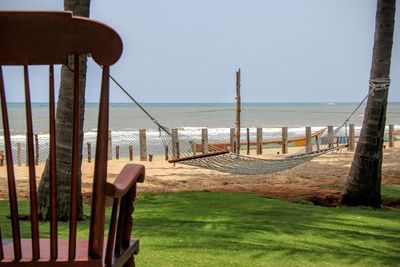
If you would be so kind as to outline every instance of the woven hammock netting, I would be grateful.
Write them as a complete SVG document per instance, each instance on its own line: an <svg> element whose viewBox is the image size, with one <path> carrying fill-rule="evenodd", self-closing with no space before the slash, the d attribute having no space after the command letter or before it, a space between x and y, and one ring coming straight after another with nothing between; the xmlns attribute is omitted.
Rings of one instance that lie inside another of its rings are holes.
<svg viewBox="0 0 400 267"><path fill-rule="evenodd" d="M224 172L249 175L266 174L286 170L292 168L312 159L315 155L306 157L306 156L296 158L278 159L267 159L255 158L244 156L232 153L223 154L207 157L199 158L195 159L185 160L181 162L183 164L215 170L219 171Z"/></svg>
<svg viewBox="0 0 400 267"><path fill-rule="evenodd" d="M308 161L318 156L347 146L347 124L350 119L370 95L379 90L387 90L390 85L390 78L377 78L369 80L369 92L342 124L332 131L328 133L327 129L323 129L313 134L310 142L308 151L306 153L294 154L280 158L274 158L270 159L246 156L234 153L235 149L230 146L225 144L209 143L205 146L202 142L196 142L192 137L183 135L173 131L162 125L137 101L131 96L113 76L110 75L111 80L146 114L159 129L160 135L165 147L168 147L169 157L171 163L178 163L230 173L251 175L262 174L267 174L292 168ZM270 148L272 144L281 147L278 140L261 144ZM288 139L288 146L295 141ZM240 142L240 150L246 145Z"/></svg>
<svg viewBox="0 0 400 267"><path fill-rule="evenodd" d="M327 133L327 129L323 129L312 135L311 152L305 153L287 155L282 158L273 158L251 157L231 152L232 148L227 144L217 144L209 143L205 148L203 144L198 143L189 136L181 134L175 134L164 127L160 131L160 137L162 138L164 145L168 147L169 157L171 163L178 163L230 173L248 175L267 174L292 168L308 161L318 156L334 150L337 150L346 146L342 138L342 144L337 143L338 136L346 136L344 125L339 127L329 134ZM278 140L266 142L262 145L268 149L276 149L282 147ZM244 151L247 144L241 142L241 149ZM288 146L295 140L288 139Z"/></svg>

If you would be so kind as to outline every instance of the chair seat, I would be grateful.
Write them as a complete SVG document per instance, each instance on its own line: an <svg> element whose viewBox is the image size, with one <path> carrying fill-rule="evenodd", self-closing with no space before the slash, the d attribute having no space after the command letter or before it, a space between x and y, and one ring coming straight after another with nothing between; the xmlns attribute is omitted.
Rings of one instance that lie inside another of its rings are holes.
<svg viewBox="0 0 400 267"><path fill-rule="evenodd" d="M75 266L108 266L104 264L104 260L88 258L88 240L76 240L76 256L75 260L71 261L68 260L68 240L58 240L58 259L55 261L50 261L50 239L40 239L40 258L37 262L37 265L41 267L50 266L66 266L70 267ZM22 259L18 262L14 261L13 243L12 240L3 240L4 259L0 261L1 265L17 267L20 266L37 266L31 264L37 261L32 261L32 239L22 239L21 241ZM126 258L138 253L139 245L139 240L133 239L129 248L121 256L114 255L113 257L111 266L116 265L122 257ZM103 247L106 248L106 242Z"/></svg>

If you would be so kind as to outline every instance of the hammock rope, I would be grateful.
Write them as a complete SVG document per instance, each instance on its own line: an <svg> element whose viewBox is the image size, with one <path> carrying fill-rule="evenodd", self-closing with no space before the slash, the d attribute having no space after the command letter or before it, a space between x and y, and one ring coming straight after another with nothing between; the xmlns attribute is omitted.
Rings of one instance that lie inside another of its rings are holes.
<svg viewBox="0 0 400 267"><path fill-rule="evenodd" d="M173 143L171 130L160 123L137 101L131 95L110 73L110 78L144 113L158 127L161 139L165 147L168 148L170 163L179 163L224 172L247 175L266 174L286 170L307 162L316 157L334 150L339 150L347 145L337 143L335 146L335 139L344 127L347 132L347 124L352 117L362 105L368 97L376 91L388 89L390 83L390 79L384 78L370 80L370 88L369 92L342 124L330 133L324 131L314 136L312 146L317 146L317 150L312 149L312 152L296 154L291 155L284 158L274 159L257 158L240 155L230 151L234 149L225 145L209 143L207 147L203 147L201 143L197 142L190 136L184 135L180 133L176 143ZM347 133L343 134L347 139ZM288 143L292 142L289 138Z"/></svg>

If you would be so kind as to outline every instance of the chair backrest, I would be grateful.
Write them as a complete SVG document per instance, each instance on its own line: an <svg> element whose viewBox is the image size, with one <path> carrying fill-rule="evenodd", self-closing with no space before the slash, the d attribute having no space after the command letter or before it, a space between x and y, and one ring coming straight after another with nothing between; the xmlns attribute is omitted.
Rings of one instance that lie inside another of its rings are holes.
<svg viewBox="0 0 400 267"><path fill-rule="evenodd" d="M3 126L8 188L14 257L18 261L21 257L21 238L15 177L9 121L9 114L5 92L2 67L8 65L20 65L24 68L27 147L27 162L29 166L30 209L32 240L32 260L40 259L40 251L38 213L36 189L36 183L32 112L28 70L30 65L49 65L49 119L50 151L49 155L50 175L50 218L50 251L52 259L57 259L57 196L55 119L54 70L53 66L59 64L68 64L68 57L74 55L74 83L72 157L71 179L70 224L68 252L69 259L74 259L76 254L77 204L77 182L79 170L79 153L78 148L80 123L79 116L80 112L79 87L79 54L90 54L97 63L103 66L100 97L95 166L94 171L91 216L89 239L89 256L96 258L101 258L103 254L103 244L105 212L105 192L107 168L107 149L109 113L109 66L115 63L119 58L122 52L122 42L118 34L108 26L85 18L75 17L69 12L22 12L0 11L0 35L2 39L0 43L0 97ZM0 262L4 256L0 231Z"/></svg>

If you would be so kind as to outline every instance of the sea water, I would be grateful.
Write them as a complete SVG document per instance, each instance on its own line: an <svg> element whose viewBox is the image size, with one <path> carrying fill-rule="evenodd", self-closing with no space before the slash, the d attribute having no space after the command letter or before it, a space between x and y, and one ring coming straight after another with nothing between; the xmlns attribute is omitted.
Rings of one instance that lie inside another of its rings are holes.
<svg viewBox="0 0 400 267"><path fill-rule="evenodd" d="M241 111L241 120L242 134L247 133L245 128L249 128L253 138L255 138L256 127L262 127L264 139L275 139L280 137L282 127L289 127L289 137L304 136L305 126L312 126L312 131L316 131L329 125L341 126L357 107L358 103L243 103ZM178 128L181 135L201 139L201 129L208 128L208 134L210 142L229 141L230 128L235 127L236 103L144 103L143 108L162 125L168 128ZM134 147L138 147L138 129L147 129L148 147L149 153L158 154L163 154L163 144L159 137L158 126L136 105L132 103L111 103L110 108L110 121L109 125L112 132L113 145L118 145L122 147L128 147L131 143ZM39 145L45 155L48 148L48 103L34 103L32 107L34 132L39 135ZM8 103L12 141L21 143L25 151L25 135L26 131L25 116L25 109L22 103ZM85 107L85 119L84 123L85 143L90 142L94 146L96 139L96 131L98 108L98 103L87 103ZM388 104L386 124L394 124L396 129L400 129L400 102ZM355 124L356 136L360 131L363 119L365 103L349 119L348 124ZM0 144L0 149L4 149L3 130L1 127ZM126 154L128 149L123 149L122 154ZM84 149L84 157L87 150Z"/></svg>
<svg viewBox="0 0 400 267"><path fill-rule="evenodd" d="M245 128L250 127L279 128L284 126L294 128L309 126L318 127L323 127L327 125L341 125L347 119L357 106L357 103L243 103L241 113L241 127ZM230 128L235 126L236 107L234 103L146 103L142 105L160 124L170 128ZM138 129L156 129L157 127L135 104L127 103L111 103L110 108L110 128L114 131L128 131ZM12 134L24 134L26 130L24 105L20 103L10 103L8 107ZM34 132L39 133L48 133L48 105L44 103L33 103L33 110ZM95 130L97 123L98 103L87 103L85 109L84 132ZM386 124L400 125L400 103L388 103ZM350 119L349 122L361 127L363 119L365 105L362 105Z"/></svg>

